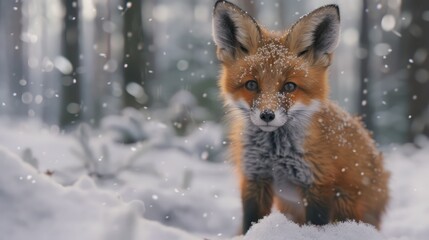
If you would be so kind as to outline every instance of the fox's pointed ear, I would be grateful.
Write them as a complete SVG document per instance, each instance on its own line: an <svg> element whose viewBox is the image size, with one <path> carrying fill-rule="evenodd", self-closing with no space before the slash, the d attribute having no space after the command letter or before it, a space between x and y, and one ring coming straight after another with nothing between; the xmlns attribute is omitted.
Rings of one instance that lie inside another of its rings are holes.
<svg viewBox="0 0 429 240"><path fill-rule="evenodd" d="M331 56L338 44L340 32L340 20L339 7L336 5L326 5L328 6L321 7L304 16L293 25L288 34L286 41L286 43L290 49L296 53L298 57L304 57L309 59L314 64L330 66Z"/></svg>
<svg viewBox="0 0 429 240"><path fill-rule="evenodd" d="M217 46L217 56L219 60L225 63L233 61L248 54L251 54L256 52L261 36L260 29L255 20L240 8L230 2L218 0L215 4L213 12L212 28L214 41Z"/></svg>

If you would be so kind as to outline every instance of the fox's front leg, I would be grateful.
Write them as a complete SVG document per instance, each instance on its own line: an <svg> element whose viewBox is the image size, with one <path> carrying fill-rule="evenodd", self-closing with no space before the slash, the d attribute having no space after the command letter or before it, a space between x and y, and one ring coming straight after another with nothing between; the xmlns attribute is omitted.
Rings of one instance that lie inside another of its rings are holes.
<svg viewBox="0 0 429 240"><path fill-rule="evenodd" d="M247 128L243 140L243 157L239 168L242 172L241 185L241 192L243 212L243 220L242 231L244 235L251 226L252 223L257 221L270 213L273 201L273 191L272 160L270 157L270 152L272 151L272 147L270 133L264 132L258 128Z"/></svg>
<svg viewBox="0 0 429 240"><path fill-rule="evenodd" d="M332 187L327 186L321 187L323 186L314 186L307 192L306 201L307 199L306 214L306 222L311 224L318 225L324 225L330 223L332 209L333 201Z"/></svg>
<svg viewBox="0 0 429 240"><path fill-rule="evenodd" d="M254 179L256 180L243 179L241 184L241 192L243 211L243 218L242 233L244 234L248 231L252 224L270 213L273 201L273 197L272 180L268 179Z"/></svg>

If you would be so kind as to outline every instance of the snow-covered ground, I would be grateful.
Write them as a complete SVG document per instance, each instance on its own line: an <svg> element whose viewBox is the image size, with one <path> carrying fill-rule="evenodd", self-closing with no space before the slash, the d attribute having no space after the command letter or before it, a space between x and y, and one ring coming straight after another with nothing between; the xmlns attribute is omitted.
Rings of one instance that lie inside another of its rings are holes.
<svg viewBox="0 0 429 240"><path fill-rule="evenodd" d="M244 237L233 237L239 232L241 217L239 194L232 166L221 159L225 148L221 125L206 122L185 137L176 136L173 129L167 125L151 120L132 110L125 110L122 116L115 116L104 119L100 129L96 130L84 125L71 134L60 134L55 127L48 128L36 122L30 121L20 122L2 119L0 123L0 239L89 239L93 240L136 239L240 239ZM426 185L429 179L429 141L421 139L418 148L409 145L385 148L386 167L392 172L390 186L392 198L380 233L368 225L351 222L334 224L323 227L299 226L286 219L282 214L274 213L253 226L243 239L429 239L429 192Z"/></svg>

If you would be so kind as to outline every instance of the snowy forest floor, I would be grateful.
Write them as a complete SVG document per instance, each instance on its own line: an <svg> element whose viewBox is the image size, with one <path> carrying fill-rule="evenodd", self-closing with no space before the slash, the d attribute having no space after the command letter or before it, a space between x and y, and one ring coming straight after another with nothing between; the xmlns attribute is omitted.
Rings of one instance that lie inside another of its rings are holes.
<svg viewBox="0 0 429 240"><path fill-rule="evenodd" d="M429 179L429 142L422 138L417 147L409 145L385 147L384 151L387 168L391 171L391 198L380 233L368 225L351 222L333 224L319 228L311 226L300 227L286 219L282 214L274 213L254 225L246 236L234 237L240 228L241 214L238 188L231 164L220 160L226 144L223 138L221 125L207 122L185 137L178 137L170 127L155 121L147 121L143 115L127 109L122 115L105 118L97 131L85 125L71 134L59 134L57 128L46 128L42 124L31 121L18 122L4 119L0 123L0 236L7 236L8 240L20 239L89 239L93 240L138 239L268 239L429 239L429 192L426 184ZM140 140L136 143L130 144L117 143L134 140Z"/></svg>

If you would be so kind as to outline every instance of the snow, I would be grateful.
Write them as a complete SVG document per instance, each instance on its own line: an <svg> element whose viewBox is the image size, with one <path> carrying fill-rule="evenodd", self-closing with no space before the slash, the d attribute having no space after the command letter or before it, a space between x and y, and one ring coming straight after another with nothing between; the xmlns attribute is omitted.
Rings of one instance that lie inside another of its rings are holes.
<svg viewBox="0 0 429 240"><path fill-rule="evenodd" d="M0 221L0 232L2 236L6 236L10 239L79 239L136 239L137 235L141 239L182 239L198 239L182 231L163 226L158 223L146 220L140 217L144 211L144 205L141 201L135 200L127 203L123 202L117 194L98 189L92 179L86 176L81 177L73 186L64 187L56 183L46 175L38 172L31 166L23 162L15 155L4 148L0 148L0 164L4 170L0 176L2 200L0 204L0 210L2 214Z"/></svg>
<svg viewBox="0 0 429 240"><path fill-rule="evenodd" d="M383 231L390 236L399 238L403 236L409 236L409 239L427 239L429 235L429 221L427 217L429 214L429 192L427 187L429 167L429 140L423 140L418 144L424 148L420 149L410 145L406 145L391 153L386 156L387 160L387 166L391 172L390 186L392 198L385 218L386 220L382 227Z"/></svg>
<svg viewBox="0 0 429 240"><path fill-rule="evenodd" d="M383 239L382 234L377 231L374 227L366 224L353 222L343 222L336 224L331 224L323 227L309 226L300 226L287 219L283 214L276 212L264 218L256 225L251 228L244 238L244 240L256 240L260 239L273 240L300 240L313 239L328 240L337 239L358 240L365 239L378 240Z"/></svg>
<svg viewBox="0 0 429 240"><path fill-rule="evenodd" d="M185 136L177 136L169 126L146 118L144 114L127 111L118 116L113 116L103 119L101 129L94 129L87 125L74 132L61 134L56 127L48 127L33 121L10 121L0 118L0 213L0 235L13 239L113 239L232 239L331 239L425 239L429 234L429 203L429 193L426 186L429 168L429 141L423 138L417 143L418 147L410 145L385 147L386 168L391 171L391 200L380 232L368 225L352 222L330 224L324 227L298 226L276 211L252 227L246 236L236 236L240 229L241 211L238 186L231 164L222 160L225 147L221 125L206 122ZM124 138L131 141L124 145Z"/></svg>

